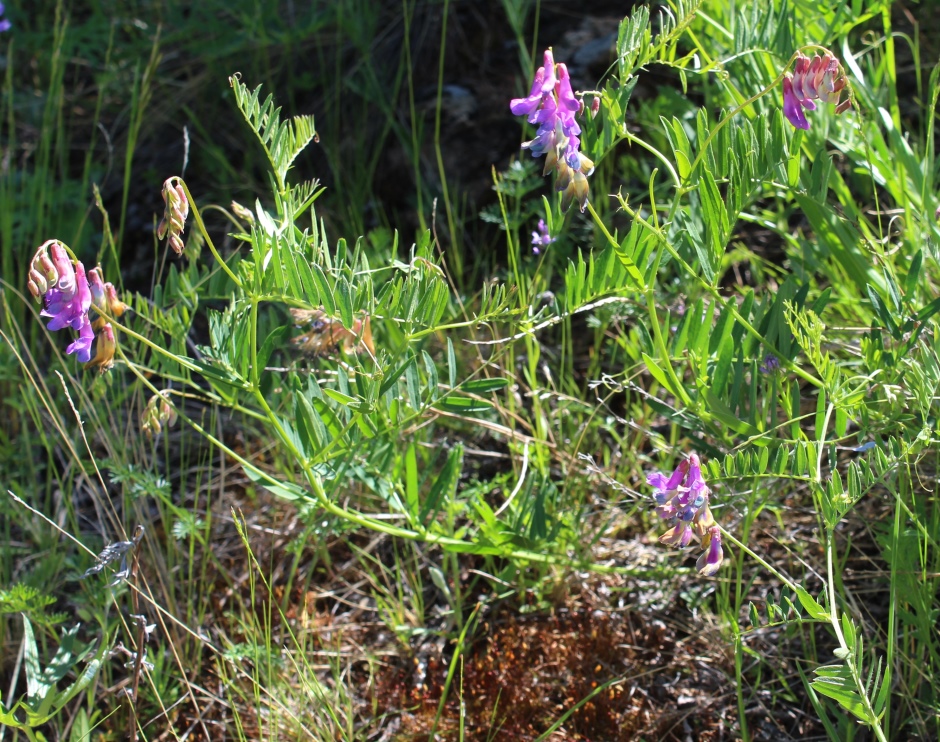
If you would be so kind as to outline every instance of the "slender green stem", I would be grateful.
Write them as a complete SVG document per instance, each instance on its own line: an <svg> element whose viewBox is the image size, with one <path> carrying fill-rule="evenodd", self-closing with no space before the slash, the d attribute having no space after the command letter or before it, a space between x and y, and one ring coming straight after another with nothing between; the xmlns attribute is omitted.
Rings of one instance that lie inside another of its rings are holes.
<svg viewBox="0 0 940 742"><path fill-rule="evenodd" d="M729 541L748 555L789 588L792 592L796 593L798 588L797 584L761 557L749 547L738 539L726 529L718 523L723 538Z"/></svg>
<svg viewBox="0 0 940 742"><path fill-rule="evenodd" d="M237 287L243 289L242 283L217 251L203 221L198 208L188 187L182 178L177 178L178 183L182 185L187 197L189 205L198 228L205 240L207 246L215 259Z"/></svg>
<svg viewBox="0 0 940 742"><path fill-rule="evenodd" d="M257 389L260 379L260 375L261 369L258 368L258 308L259 302L256 296L251 296L250 301L250 363L249 370L250 382L253 389Z"/></svg>
<svg viewBox="0 0 940 742"><path fill-rule="evenodd" d="M705 155L711 142L721 129L735 116L748 106L767 94L777 86L783 78L784 73L781 73L771 84L760 91L743 102L726 115L711 131L705 141L699 149L698 153L690 166L689 178L694 177L695 171ZM686 187L684 193L693 189ZM678 203L678 198L675 203Z"/></svg>
<svg viewBox="0 0 940 742"><path fill-rule="evenodd" d="M466 553L472 553L478 549L473 542L432 533L424 529L416 530L398 527L353 510L338 506L328 497L321 480L302 453L296 449L280 421L271 409L260 390L254 389L253 396L268 416L270 424L274 427L282 443L287 447L295 461L299 464L318 504L327 512L346 521L367 529L396 537L437 545ZM535 562L568 568L586 568L599 573L628 573L633 570L597 564L580 562L553 555L521 549L514 549L498 556L510 559ZM269 483L278 484L277 480L262 472L239 456L232 454L243 465L260 474Z"/></svg>
<svg viewBox="0 0 940 742"><path fill-rule="evenodd" d="M638 137L629 132L624 124L621 133L623 138L644 148L662 162L668 171L678 194L682 189L682 181L669 159L659 150Z"/></svg>
<svg viewBox="0 0 940 742"><path fill-rule="evenodd" d="M653 288L649 287L645 293L648 311L651 321L653 332L654 341L665 371L669 378L675 393L686 407L695 407L694 402L686 391L683 383L678 377L674 369L668 349L666 345L658 317Z"/></svg>
<svg viewBox="0 0 940 742"><path fill-rule="evenodd" d="M673 366L664 338L657 311L653 284L647 285L635 264L631 273L640 286L645 296L655 344L665 371L673 387L673 391L686 407L694 407L694 403L686 391L684 385L678 377ZM609 231L595 210L592 204L588 203L588 209L595 222L613 248L619 252L620 245ZM661 235L660 229L648 225L651 230ZM666 244L663 236L662 242Z"/></svg>

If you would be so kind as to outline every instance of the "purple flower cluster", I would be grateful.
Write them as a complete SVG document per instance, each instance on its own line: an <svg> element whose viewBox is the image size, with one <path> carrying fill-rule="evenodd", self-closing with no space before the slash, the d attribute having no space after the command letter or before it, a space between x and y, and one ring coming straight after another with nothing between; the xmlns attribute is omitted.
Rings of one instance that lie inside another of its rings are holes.
<svg viewBox="0 0 940 742"><path fill-rule="evenodd" d="M812 59L798 52L792 74L786 73L783 80L784 101L783 110L785 117L796 127L807 131L810 127L802 109L816 110L816 102L836 104L835 114L842 113L851 106L851 99L840 101L842 90L847 86L847 80L839 62L831 53L827 52L824 56L814 55Z"/></svg>
<svg viewBox="0 0 940 742"><path fill-rule="evenodd" d="M11 24L9 20L0 18L0 33L10 30ZM4 7L3 3L0 3L0 15L4 14Z"/></svg>
<svg viewBox="0 0 940 742"><path fill-rule="evenodd" d="M543 176L554 169L557 175L556 188L562 192L562 209L567 211L573 200L577 200L582 213L588 204L589 188L586 178L593 172L594 163L579 151L581 130L574 116L581 109L581 104L573 92L567 67L562 63L555 64L551 49L544 52L544 64L536 72L529 95L524 98L513 99L510 104L513 115L526 115L530 123L538 125L536 137L522 145L524 149L530 149L534 157L545 155L546 159Z"/></svg>
<svg viewBox="0 0 940 742"><path fill-rule="evenodd" d="M537 226L537 230L532 232L532 250L534 254L538 255L541 249L547 247L557 239L550 235L548 228L544 219L540 219Z"/></svg>
<svg viewBox="0 0 940 742"><path fill-rule="evenodd" d="M703 479L699 457L693 452L688 459L683 460L668 478L659 471L648 475L647 483L654 488L653 497L657 505L656 511L659 516L670 521L672 527L660 537L660 543L679 548L687 547L695 535L701 540L703 551L696 564L699 573L705 576L712 576L718 571L723 560L723 552L721 546L721 532L714 519L709 507L710 490Z"/></svg>
<svg viewBox="0 0 940 742"><path fill-rule="evenodd" d="M72 261L65 246L57 240L49 240L38 248L31 262L27 286L31 294L42 301L40 316L49 318L48 329L54 331L68 327L79 334L66 349L67 354L75 353L79 361L106 371L112 366L115 347L113 328L104 318L105 313L115 318L120 317L128 307L118 298L114 285L102 281L99 269L90 270L87 275L83 264L79 261ZM97 351L93 360L91 352L97 331L98 335ZM94 308L98 315L93 322L88 314Z"/></svg>
<svg viewBox="0 0 940 742"><path fill-rule="evenodd" d="M771 374L779 370L780 366L779 358L772 354L767 354L764 359L762 364L759 367L759 371L764 374Z"/></svg>

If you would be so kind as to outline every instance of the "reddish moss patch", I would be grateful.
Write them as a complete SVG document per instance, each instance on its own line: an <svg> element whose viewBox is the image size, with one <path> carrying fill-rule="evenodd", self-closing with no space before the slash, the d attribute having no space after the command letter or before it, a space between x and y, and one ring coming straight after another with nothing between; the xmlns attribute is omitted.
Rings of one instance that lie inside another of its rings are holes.
<svg viewBox="0 0 940 742"><path fill-rule="evenodd" d="M725 723L719 719L715 702L726 708L730 691L721 672L699 658L705 648L702 640L682 641L662 622L633 614L586 609L520 619L509 617L489 623L486 634L471 647L455 677L436 730L445 740L458 731L463 703L465 739L532 740L547 731L561 717L588 696L592 696L569 715L551 739L606 741L635 740L645 735L657 740L688 739L711 740L721 738ZM412 662L395 665L379 680L377 694L384 713L400 714L396 740L425 738L432 731L451 657L417 655Z"/></svg>

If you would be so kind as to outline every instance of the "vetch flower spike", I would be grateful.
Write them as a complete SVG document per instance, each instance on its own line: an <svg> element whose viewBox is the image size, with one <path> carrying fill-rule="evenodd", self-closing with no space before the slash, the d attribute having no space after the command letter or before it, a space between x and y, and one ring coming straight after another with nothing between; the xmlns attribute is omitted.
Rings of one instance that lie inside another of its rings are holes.
<svg viewBox="0 0 940 742"><path fill-rule="evenodd" d="M566 211L575 200L582 212L586 209L589 197L589 188L587 178L593 171L594 163L580 152L580 128L574 116L583 109L582 103L573 92L567 67L562 63L555 64L551 49L544 52L544 63L535 74L529 95L524 98L513 99L509 104L513 115L526 115L530 123L538 125L535 138L522 144L522 148L531 150L534 157L546 156L543 175L556 170L556 189L562 192L562 209Z"/></svg>
<svg viewBox="0 0 940 742"><path fill-rule="evenodd" d="M93 362L91 351L96 332L102 331L106 323L102 311L114 318L120 317L127 307L118 297L112 284L103 282L100 269L95 268L87 272L80 261L73 261L66 246L57 240L49 240L38 248L30 264L27 286L34 297L42 301L40 316L49 318L48 329L54 331L69 327L79 334L66 348L68 354L75 354L80 362L99 367L103 372L113 365L114 345L113 327L107 326L107 333L99 336L97 356ZM88 315L92 307L99 314L93 322Z"/></svg>
<svg viewBox="0 0 940 742"><path fill-rule="evenodd" d="M847 79L839 61L828 51L822 56L815 54L812 59L800 53L797 54L792 73L786 72L782 82L784 95L783 108L784 115L795 127L807 130L811 127L802 109L816 110L817 106L815 101L834 104L836 114L842 113L851 106L851 99L840 100L842 91L847 85Z"/></svg>
<svg viewBox="0 0 940 742"><path fill-rule="evenodd" d="M722 556L720 530L709 507L710 490L703 478L700 459L697 454L693 453L686 459L681 461L669 477L659 472L650 473L647 477L647 483L654 488L653 497L657 514L670 522L672 527L659 538L660 543L676 548L685 548L695 536L701 539L704 552L696 565L701 575L710 576L716 573L722 562Z"/></svg>
<svg viewBox="0 0 940 742"><path fill-rule="evenodd" d="M166 180L163 187L162 194L165 204L165 215L157 227L158 238L162 240L166 235L168 244L179 256L183 253L184 244L181 236L184 230L185 224L189 211L189 206L185 191L178 176L172 176Z"/></svg>

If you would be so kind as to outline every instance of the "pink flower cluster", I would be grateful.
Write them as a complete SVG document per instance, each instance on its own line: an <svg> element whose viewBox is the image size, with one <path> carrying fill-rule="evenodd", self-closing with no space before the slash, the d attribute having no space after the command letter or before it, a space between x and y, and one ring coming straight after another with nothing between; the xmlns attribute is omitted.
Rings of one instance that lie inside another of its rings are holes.
<svg viewBox="0 0 940 742"><path fill-rule="evenodd" d="M710 490L703 479L699 457L693 452L688 459L683 460L668 478L658 471L648 475L647 483L654 488L653 498L657 505L657 514L671 523L672 527L660 537L660 543L679 548L685 548L696 535L701 541L703 552L696 564L699 573L706 577L716 574L723 560L720 531L709 508Z"/></svg>
<svg viewBox="0 0 940 742"><path fill-rule="evenodd" d="M784 100L783 109L784 115L794 126L805 130L809 130L809 124L802 109L816 110L816 102L836 104L835 114L842 113L851 106L851 99L840 101L842 90L847 86L847 80L839 62L831 53L827 52L824 56L814 55L812 59L799 52L795 61L793 73L785 73L783 81Z"/></svg>
<svg viewBox="0 0 940 742"><path fill-rule="evenodd" d="M31 262L27 286L31 294L42 302L41 316L49 318L48 329L54 331L68 327L79 334L66 349L67 354L74 353L80 362L104 371L111 368L116 345L113 328L104 318L104 314L118 319L128 307L118 297L115 287L110 283L103 282L100 269L96 268L87 273L81 261L73 261L64 245L56 240L49 240L38 248ZM96 356L92 359L91 350L97 334ZM93 321L88 314L93 308L98 315Z"/></svg>
<svg viewBox="0 0 940 742"><path fill-rule="evenodd" d="M523 144L523 149L530 149L535 157L546 156L543 176L554 169L557 175L555 188L562 192L562 209L567 211L573 200L577 200L582 213L588 204L589 188L586 178L593 172L594 163L579 151L581 130L574 116L581 108L581 103L574 95L566 65L562 63L555 64L551 49L544 51L544 64L536 72L529 95L524 98L513 99L510 104L513 115L526 115L530 123L538 125L535 139Z"/></svg>

